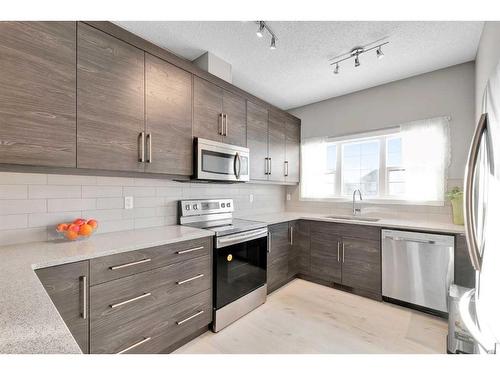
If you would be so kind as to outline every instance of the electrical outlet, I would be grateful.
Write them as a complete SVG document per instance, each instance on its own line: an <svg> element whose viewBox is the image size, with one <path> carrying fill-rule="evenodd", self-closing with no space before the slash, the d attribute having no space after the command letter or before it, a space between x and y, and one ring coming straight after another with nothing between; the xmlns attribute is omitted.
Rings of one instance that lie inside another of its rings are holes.
<svg viewBox="0 0 500 375"><path fill-rule="evenodd" d="M288 193L286 195L286 200L289 201L291 200L291 195L292 194Z"/></svg>
<svg viewBox="0 0 500 375"><path fill-rule="evenodd" d="M249 194L249 201L251 204L254 200L254 195L253 194Z"/></svg>
<svg viewBox="0 0 500 375"><path fill-rule="evenodd" d="M134 201L133 196L128 196L124 198L124 208L127 209L133 209L134 205Z"/></svg>

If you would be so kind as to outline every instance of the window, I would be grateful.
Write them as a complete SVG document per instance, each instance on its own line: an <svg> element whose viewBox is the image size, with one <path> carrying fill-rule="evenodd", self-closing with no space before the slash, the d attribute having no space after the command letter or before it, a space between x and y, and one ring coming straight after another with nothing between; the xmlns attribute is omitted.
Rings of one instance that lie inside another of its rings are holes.
<svg viewBox="0 0 500 375"><path fill-rule="evenodd" d="M443 202L446 171L449 156L448 133L448 119L444 117L414 122L390 129L346 137L305 139L302 145L302 165L301 198L326 199L350 198L357 188L362 192L364 199L374 199L437 202Z"/></svg>

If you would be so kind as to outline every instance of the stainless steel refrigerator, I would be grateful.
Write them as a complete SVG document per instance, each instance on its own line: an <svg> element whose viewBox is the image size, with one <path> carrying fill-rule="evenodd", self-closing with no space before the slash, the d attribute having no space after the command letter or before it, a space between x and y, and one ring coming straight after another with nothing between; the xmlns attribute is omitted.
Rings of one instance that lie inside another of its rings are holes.
<svg viewBox="0 0 500 375"><path fill-rule="evenodd" d="M465 325L476 341L480 352L500 354L500 64L488 80L483 99L483 113L475 130L471 144L465 174L464 195L465 228L471 261L476 271L476 287L463 295L459 304L460 315Z"/></svg>

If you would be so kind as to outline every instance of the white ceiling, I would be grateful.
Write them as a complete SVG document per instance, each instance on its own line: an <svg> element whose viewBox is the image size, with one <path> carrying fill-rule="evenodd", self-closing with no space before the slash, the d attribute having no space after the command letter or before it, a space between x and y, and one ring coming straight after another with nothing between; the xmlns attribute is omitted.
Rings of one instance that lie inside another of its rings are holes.
<svg viewBox="0 0 500 375"><path fill-rule="evenodd" d="M253 22L231 22L157 21L152 22L132 21L115 23L134 33L189 60L193 60L208 50L232 65L233 84L283 109L289 109L453 65L474 60L484 22L383 22L377 21L365 22L309 22L293 21L267 22L278 37L276 50L269 50L269 35L258 39L255 34L257 27ZM387 36L390 43L384 47L385 58L377 61L374 51L361 56L361 67L354 68L352 59L340 65L340 74L334 75L328 60L358 45L364 45Z"/></svg>

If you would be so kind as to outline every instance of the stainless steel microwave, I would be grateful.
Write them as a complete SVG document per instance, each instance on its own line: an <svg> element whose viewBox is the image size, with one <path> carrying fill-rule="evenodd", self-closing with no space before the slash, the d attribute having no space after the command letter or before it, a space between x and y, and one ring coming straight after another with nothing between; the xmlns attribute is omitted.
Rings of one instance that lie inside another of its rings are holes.
<svg viewBox="0 0 500 375"><path fill-rule="evenodd" d="M249 149L247 148L199 138L194 138L194 173L193 178L199 180L231 182L245 182L249 181Z"/></svg>

